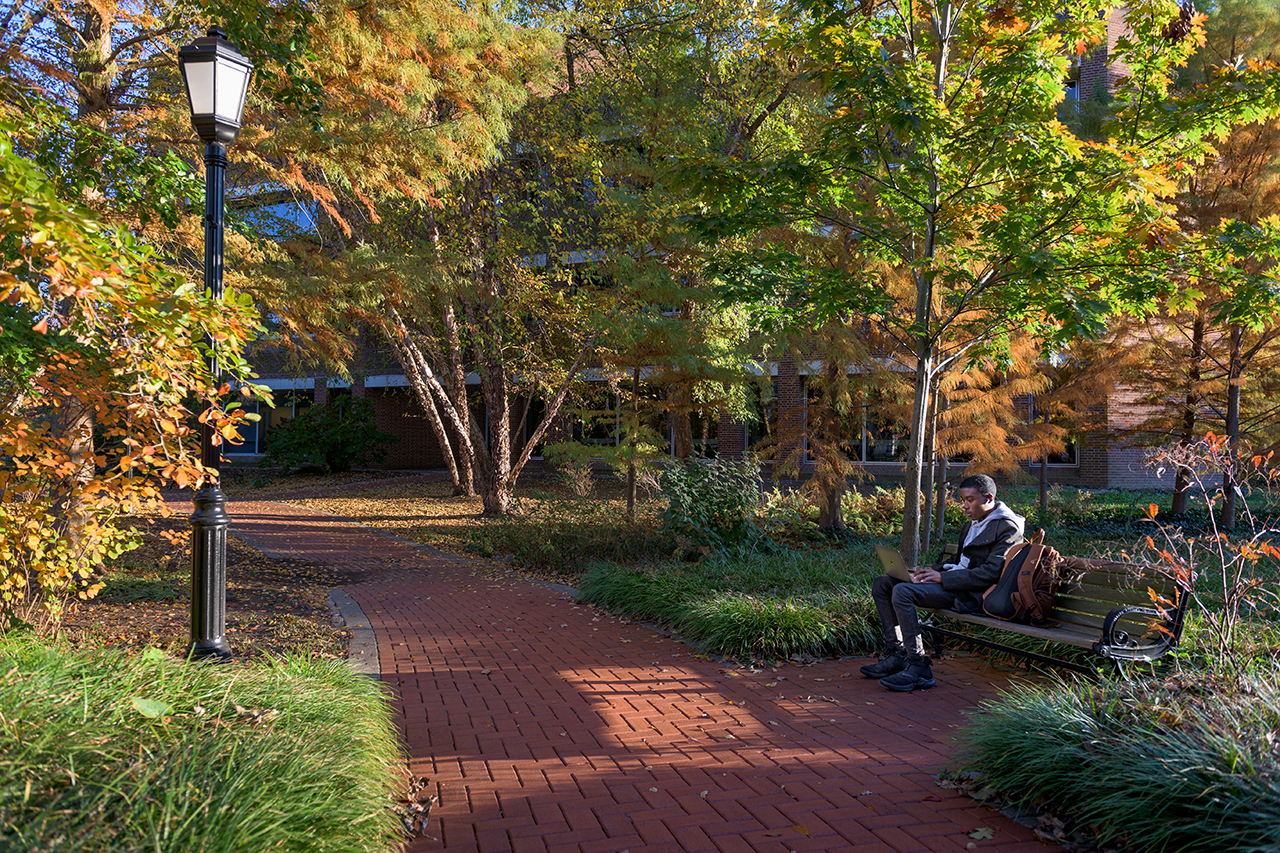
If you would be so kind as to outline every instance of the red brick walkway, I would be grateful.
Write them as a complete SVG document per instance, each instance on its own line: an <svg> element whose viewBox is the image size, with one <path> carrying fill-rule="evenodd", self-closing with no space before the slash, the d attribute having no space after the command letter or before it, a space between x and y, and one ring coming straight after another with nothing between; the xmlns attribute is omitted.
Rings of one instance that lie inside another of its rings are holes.
<svg viewBox="0 0 1280 853"><path fill-rule="evenodd" d="M970 662L948 659L935 666L935 690L894 695L855 671L864 660L823 661L813 665L746 671L700 657L681 643L578 603L563 594L476 563L441 557L350 524L283 504L238 502L229 507L235 531L279 554L349 568L353 578L346 590L359 602L377 635L382 678L395 690L414 774L429 777L438 798L426 837L413 842L410 851L748 851L856 850L860 853L983 851L1050 853L1026 828L935 783L932 777L952 755L951 732L965 709L992 695L1005 679Z"/></svg>

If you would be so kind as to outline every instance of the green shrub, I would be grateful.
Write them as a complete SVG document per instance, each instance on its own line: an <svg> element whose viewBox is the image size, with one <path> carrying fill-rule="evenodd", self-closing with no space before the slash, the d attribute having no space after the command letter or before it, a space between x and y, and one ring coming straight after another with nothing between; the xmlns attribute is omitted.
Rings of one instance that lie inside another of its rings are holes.
<svg viewBox="0 0 1280 853"><path fill-rule="evenodd" d="M758 460L749 454L740 461L722 459L689 461L669 466L660 477L660 487L668 505L661 515L666 534L693 547L717 551L754 543L763 536L757 521L757 511L761 503Z"/></svg>
<svg viewBox="0 0 1280 853"><path fill-rule="evenodd" d="M581 587L582 598L619 614L655 621L676 630L713 653L752 659L786 658L796 654L865 653L878 647L880 640L869 591L872 570L864 563L855 563L851 552L833 550L810 554L787 552L705 560L695 564L668 562L636 568L601 562L587 564Z"/></svg>
<svg viewBox="0 0 1280 853"><path fill-rule="evenodd" d="M280 661L256 667L220 667L169 660L153 650L138 658L105 652L67 652L12 637L0 646L0 831L0 850L114 853L227 850L348 851L355 853L399 850L398 820L392 809L399 750L386 696L380 685L352 671L343 661Z"/></svg>
<svg viewBox="0 0 1280 853"><path fill-rule="evenodd" d="M1278 671L1273 666L1236 682L1195 680L1185 675L1148 683L1063 684L1050 688L1014 685L1001 697L985 704L961 733L963 767L981 773L985 783L1026 804L1042 804L1057 816L1090 829L1102 843L1120 842L1147 851L1189 851L1256 853L1280 849L1280 775L1277 771L1276 732L1280 732L1280 690L1276 685Z"/></svg>
<svg viewBox="0 0 1280 853"><path fill-rule="evenodd" d="M385 445L399 441L398 437L379 431L375 425L371 403L365 399L343 395L327 405L315 407L273 429L268 435L262 465L292 469L307 464L319 465L329 472L344 472L356 465L373 464L385 458Z"/></svg>
<svg viewBox="0 0 1280 853"><path fill-rule="evenodd" d="M468 549L485 556L508 554L521 566L563 574L575 574L586 560L603 559L626 563L655 558L664 545L664 539L658 530L652 507L641 507L634 522L627 521L622 501L552 497L520 498L514 511L505 516L477 520L467 529Z"/></svg>
<svg viewBox="0 0 1280 853"><path fill-rule="evenodd" d="M850 532L874 538L882 538L901 535L905 505L905 489L900 486L886 488L875 486L870 492L850 491L844 495L841 506L845 525ZM964 521L959 505L954 501L949 501L945 509L945 519L950 530L956 530Z"/></svg>

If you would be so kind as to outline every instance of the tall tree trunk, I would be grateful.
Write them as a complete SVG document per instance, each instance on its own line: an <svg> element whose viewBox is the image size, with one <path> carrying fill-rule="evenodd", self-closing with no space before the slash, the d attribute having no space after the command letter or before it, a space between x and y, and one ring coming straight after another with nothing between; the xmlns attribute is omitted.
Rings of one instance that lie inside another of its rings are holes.
<svg viewBox="0 0 1280 853"><path fill-rule="evenodd" d="M1181 426L1178 443L1181 447L1189 447L1196 439L1200 398L1199 386L1202 376L1201 367L1204 355L1206 324L1206 313L1204 307L1200 305L1193 324L1192 338L1191 365L1188 372ZM1187 468L1180 466L1176 469L1171 511L1176 517L1187 513L1192 484L1191 472Z"/></svg>
<svg viewBox="0 0 1280 853"><path fill-rule="evenodd" d="M672 454L679 459L690 459L693 455L693 437L690 413L692 406L692 396L689 388L683 384L677 384L671 388L668 394L669 406L669 420L672 431Z"/></svg>
<svg viewBox="0 0 1280 853"><path fill-rule="evenodd" d="M932 368L932 345L926 334L917 337L917 359L912 423L905 466L903 531L900 550L904 561L908 566L917 565L920 552L921 493L922 471L925 453L925 437L929 404Z"/></svg>
<svg viewBox="0 0 1280 853"><path fill-rule="evenodd" d="M1042 450L1040 461L1039 482L1039 520L1042 525L1047 523L1048 516L1048 488L1047 479L1048 461L1049 455L1047 450Z"/></svg>
<svg viewBox="0 0 1280 853"><path fill-rule="evenodd" d="M458 411L470 411L467 400L466 373L464 365L461 338L453 299L447 296L443 300L443 318L449 357L449 364L446 374L446 388ZM461 454L460 465L460 477L454 488L454 495L472 496L476 494L475 477L470 458L467 454Z"/></svg>
<svg viewBox="0 0 1280 853"><path fill-rule="evenodd" d="M466 303L468 318L477 333L477 353L481 376L481 385L487 411L486 442L488 452L480 471L479 486L485 515L503 515L510 509L514 491L511 448L509 388L501 337L500 319L494 315L499 311L498 284L496 272L486 260L484 274L486 302L482 304Z"/></svg>
<svg viewBox="0 0 1280 853"><path fill-rule="evenodd" d="M627 469L627 517L629 521L634 521L637 495L637 485L635 456L637 452L639 436L640 404L640 388L641 368L638 363L633 367L632 398L632 420L629 439L630 452Z"/></svg>
<svg viewBox="0 0 1280 853"><path fill-rule="evenodd" d="M945 523L946 517L948 461L945 451L939 453L937 458L938 472L936 483L935 520L935 528L937 536L940 540L944 537L946 532Z"/></svg>
<svg viewBox="0 0 1280 853"><path fill-rule="evenodd" d="M946 484L948 473L948 458L944 447L937 454L936 458L938 469L936 483L935 520L935 531L940 540L945 534L945 514L947 497ZM948 409L948 399L939 393L940 399L938 405L940 411L939 416Z"/></svg>
<svg viewBox="0 0 1280 853"><path fill-rule="evenodd" d="M845 530L842 509L842 501L848 487L847 476L840 446L840 432L839 413L835 404L839 374L845 366L834 358L828 357L825 361L826 383L821 399L817 405L820 421L817 425L820 444L818 450L817 473L822 503L820 507L819 526L822 530L833 532Z"/></svg>
<svg viewBox="0 0 1280 853"><path fill-rule="evenodd" d="M925 223L922 252L912 260L918 266L912 274L917 296L914 315L916 370L910 442L905 469L905 505L901 555L908 566L917 565L920 552L921 483L925 461L925 436L933 386L936 343L933 337L933 307L935 274L931 265L938 248L938 215L943 194L939 178L938 155L934 152L928 182L928 203L924 205ZM949 2L938 6L938 14L931 22L939 44L935 56L934 96L939 105L945 104L950 42L956 23L956 10Z"/></svg>
<svg viewBox="0 0 1280 853"><path fill-rule="evenodd" d="M435 395L427 379L430 369L422 352L416 345L398 312L392 309L390 313L388 335L402 369L420 405L425 412L436 436L451 477L454 494L458 494L461 486L460 472L447 429L435 400ZM464 451L460 455L465 459L469 455Z"/></svg>
<svg viewBox="0 0 1280 853"><path fill-rule="evenodd" d="M81 501L82 490L96 475L94 431L96 423L95 402L72 392L58 400L58 406L51 423L60 436L72 466L64 485L59 534L67 538L74 550L83 537L88 519ZM75 58L77 98L77 118L85 124L105 132L111 112L111 89L118 71L108 60L111 54L114 20L103 7L91 5L83 7L83 28L78 35L82 44ZM101 194L83 200L94 204L101 201Z"/></svg>
<svg viewBox="0 0 1280 853"><path fill-rule="evenodd" d="M931 546L932 525L934 502L934 491L933 487L937 454L936 445L938 410L938 395L936 387L932 393L930 404L926 445L929 463L923 467L922 478L922 490L925 503L923 512L924 526L922 537L921 553L927 554Z"/></svg>
<svg viewBox="0 0 1280 853"><path fill-rule="evenodd" d="M1243 326L1237 323L1232 325L1230 331L1230 355L1227 397L1226 428L1228 456L1223 473L1224 497L1221 520L1222 527L1227 530L1234 530L1237 516L1238 472L1240 445L1240 415L1241 387L1243 380L1243 363L1242 352Z"/></svg>

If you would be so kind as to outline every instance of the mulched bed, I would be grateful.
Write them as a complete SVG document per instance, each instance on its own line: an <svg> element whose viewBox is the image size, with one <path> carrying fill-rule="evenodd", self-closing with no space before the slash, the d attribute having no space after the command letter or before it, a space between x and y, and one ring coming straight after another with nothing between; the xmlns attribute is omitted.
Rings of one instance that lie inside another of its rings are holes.
<svg viewBox="0 0 1280 853"><path fill-rule="evenodd" d="M189 642L190 526L184 513L139 523L145 538L142 547L127 554L107 570L104 589L94 600L72 604L62 623L62 635L76 644L138 651L150 647L181 655ZM342 585L348 578L328 567L266 557L231 537L227 547L227 638L238 661L246 662L293 653L335 658L345 658L351 633L332 624L332 614L326 602L328 589ZM176 546L166 537L166 532L187 544Z"/></svg>

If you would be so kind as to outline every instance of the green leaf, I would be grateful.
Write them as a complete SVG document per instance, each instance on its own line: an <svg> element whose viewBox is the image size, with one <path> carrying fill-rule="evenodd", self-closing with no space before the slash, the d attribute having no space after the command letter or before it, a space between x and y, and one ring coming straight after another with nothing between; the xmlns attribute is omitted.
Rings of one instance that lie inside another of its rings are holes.
<svg viewBox="0 0 1280 853"><path fill-rule="evenodd" d="M172 706L164 702L138 697L133 697L131 701L132 707L140 713L149 718L158 718L171 714L173 710Z"/></svg>

